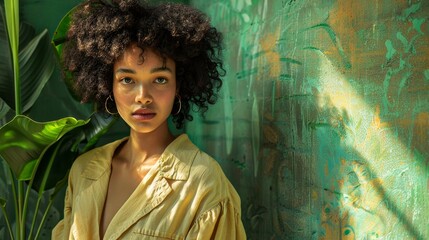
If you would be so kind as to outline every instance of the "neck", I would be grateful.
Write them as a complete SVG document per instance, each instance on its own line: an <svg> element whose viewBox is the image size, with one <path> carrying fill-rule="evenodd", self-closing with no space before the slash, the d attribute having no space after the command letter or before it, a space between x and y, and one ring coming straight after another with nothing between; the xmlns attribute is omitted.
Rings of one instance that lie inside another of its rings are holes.
<svg viewBox="0 0 429 240"><path fill-rule="evenodd" d="M125 147L128 156L128 160L130 164L136 163L138 164L144 162L149 159L159 158L159 157L164 151L167 146L173 141L175 137L171 133L168 128L167 124L161 126L153 132L147 133L139 133L131 130L129 139Z"/></svg>

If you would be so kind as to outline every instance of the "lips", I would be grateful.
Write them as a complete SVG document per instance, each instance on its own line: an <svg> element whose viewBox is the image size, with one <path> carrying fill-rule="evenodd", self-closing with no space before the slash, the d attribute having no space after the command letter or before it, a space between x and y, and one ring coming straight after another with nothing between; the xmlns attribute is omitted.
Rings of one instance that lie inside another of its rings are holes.
<svg viewBox="0 0 429 240"><path fill-rule="evenodd" d="M149 120L155 117L156 113L149 109L138 109L132 113L132 117L138 120Z"/></svg>

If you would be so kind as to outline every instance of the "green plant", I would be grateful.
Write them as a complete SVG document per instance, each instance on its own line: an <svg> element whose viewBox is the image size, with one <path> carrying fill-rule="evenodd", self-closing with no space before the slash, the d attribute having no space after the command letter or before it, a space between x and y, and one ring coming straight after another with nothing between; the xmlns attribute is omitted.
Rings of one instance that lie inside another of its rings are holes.
<svg viewBox="0 0 429 240"><path fill-rule="evenodd" d="M0 129L0 155L6 169L5 174L0 176L10 178L3 186L11 189L11 196L0 195L0 206L4 219L7 236L0 236L12 239L38 239L45 223L55 198L67 182L67 173L74 159L79 155L94 147L98 140L113 124L114 118L95 113L88 120L77 120L72 117L66 117L58 120L46 122L37 122L24 115L32 106L57 65L55 53L61 54L60 44L65 41L63 37L68 25L67 15L58 27L54 42L57 48L54 48L46 30L35 36L35 31L27 24L19 23L19 0L9 0L4 2L5 12L0 4L0 69L0 125L4 124ZM14 205L14 210L11 214L7 206ZM0 227L0 234L5 231Z"/></svg>

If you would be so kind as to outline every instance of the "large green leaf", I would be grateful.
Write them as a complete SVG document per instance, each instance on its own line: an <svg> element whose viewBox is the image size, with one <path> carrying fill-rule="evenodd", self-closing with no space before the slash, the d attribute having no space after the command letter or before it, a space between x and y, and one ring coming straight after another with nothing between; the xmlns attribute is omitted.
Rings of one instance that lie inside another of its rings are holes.
<svg viewBox="0 0 429 240"><path fill-rule="evenodd" d="M36 170L35 175L31 178L33 178L33 183L31 187L37 191L42 192L47 189L55 187L67 174L72 165L73 161L76 159L79 153L75 147L74 149L74 144L75 144L84 138L83 132L77 128L63 136L60 140L56 142L47 148L43 155L37 160L37 164L35 167L31 166L32 167L31 171Z"/></svg>
<svg viewBox="0 0 429 240"><path fill-rule="evenodd" d="M62 49L62 44L63 44L68 40L67 37L67 33L69 29L70 21L72 13L75 11L76 7L75 7L69 11L61 20L57 26L57 27L53 35L52 42L52 44L56 47L57 51L58 54L61 55Z"/></svg>
<svg viewBox="0 0 429 240"><path fill-rule="evenodd" d="M30 25L24 22L21 22L20 25L20 29L19 34L20 32L19 41L20 41L19 46L19 51L21 51L24 47L28 45L32 39L36 36L36 32L34 28Z"/></svg>
<svg viewBox="0 0 429 240"><path fill-rule="evenodd" d="M10 81L10 84L0 84L0 92L2 93L9 92L9 94L7 95L0 94L0 119L2 119L11 109L2 98L13 98L13 88L9 88L11 83L13 85L13 75L11 59L11 54L8 37L6 29L5 19L3 10L0 4L0 49L3 49L0 52L0 82ZM30 41L35 35L35 31L33 27L25 23L20 23L20 38L19 36L20 44L19 42L20 49L27 45Z"/></svg>
<svg viewBox="0 0 429 240"><path fill-rule="evenodd" d="M4 198L0 198L0 207L3 207L3 209L6 205L6 200Z"/></svg>
<svg viewBox="0 0 429 240"><path fill-rule="evenodd" d="M83 130L85 134L85 138L81 145L81 147L79 151L81 153L85 152L95 147L96 144L99 140L112 126L116 121L118 118L117 116L113 116L109 114L101 113L94 113L91 117L91 119L89 123L85 126Z"/></svg>
<svg viewBox="0 0 429 240"><path fill-rule="evenodd" d="M79 120L69 117L55 121L40 123L22 115L18 115L11 121L2 127L0 129L0 155L8 164L16 175L21 180L29 180L34 173L34 172L31 166L37 166L37 161L43 154L47 148L59 140L65 134L75 128L86 124L88 121Z"/></svg>
<svg viewBox="0 0 429 240"><path fill-rule="evenodd" d="M71 73L64 70L64 69L61 64L61 58L63 50L63 46L68 40L67 34L68 32L72 13L79 7L77 6L73 8L61 19L61 20L57 26L57 27L53 35L52 41L52 45L55 47L57 59L60 64L61 67L65 73L64 76L64 81L70 94L75 100L80 101L80 98L78 97L73 89L73 85L74 85Z"/></svg>
<svg viewBox="0 0 429 240"><path fill-rule="evenodd" d="M4 49L0 52L1 59L0 60L4 65L7 62L9 62L9 69L11 72L11 63L10 61L11 55L8 36L5 21L4 11L1 5L0 6L0 49ZM35 32L34 28L30 25L24 22L20 22L19 39L19 50L23 50L21 49L28 44L35 36Z"/></svg>
<svg viewBox="0 0 429 240"><path fill-rule="evenodd" d="M20 29L20 46L19 59L21 86L21 95L23 111L27 111L35 102L44 86L51 76L55 67L55 57L47 30L34 37L34 29L30 26L26 24L21 24ZM9 44L4 15L3 10L0 5L0 47L3 51L0 51L0 97L10 108L15 109L15 104L13 74L11 59L11 52Z"/></svg>
<svg viewBox="0 0 429 240"><path fill-rule="evenodd" d="M1 83L7 81L13 84L12 71L11 54L8 37L6 29L5 18L3 10L0 4L0 63L0 118L3 118L5 114L9 111L10 108L3 99L5 98L3 94L8 91L13 93L13 88L8 89L6 85Z"/></svg>
<svg viewBox="0 0 429 240"><path fill-rule="evenodd" d="M0 119L3 119L10 110L10 108L0 97Z"/></svg>
<svg viewBox="0 0 429 240"><path fill-rule="evenodd" d="M52 189L60 181L65 177L73 162L77 156L93 148L100 138L113 125L115 118L105 114L98 113L94 113L86 124L78 127L67 133L60 140L50 146L39 160L39 165L35 176L34 177L34 182L32 187L37 190L44 189Z"/></svg>
<svg viewBox="0 0 429 240"><path fill-rule="evenodd" d="M55 57L53 49L50 43L50 38L47 30L45 29L42 33L37 36L20 52L19 56L21 81L23 112L27 111L36 101L46 83L50 78L55 68Z"/></svg>
<svg viewBox="0 0 429 240"><path fill-rule="evenodd" d="M55 121L40 123L22 115L17 116L7 124L0 128L0 156L4 158L19 180L29 180L33 179L33 188L37 190L41 189L49 189L55 186L60 180L64 178L76 157L81 154L93 148L102 135L112 126L116 118L102 113L94 113L89 120L77 120L71 117L65 118Z"/></svg>

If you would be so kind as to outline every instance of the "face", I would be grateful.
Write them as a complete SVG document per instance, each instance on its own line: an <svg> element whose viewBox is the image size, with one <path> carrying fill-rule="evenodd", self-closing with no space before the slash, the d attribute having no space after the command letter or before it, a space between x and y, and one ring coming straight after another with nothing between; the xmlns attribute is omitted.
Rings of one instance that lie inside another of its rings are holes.
<svg viewBox="0 0 429 240"><path fill-rule="evenodd" d="M130 126L131 130L140 133L149 133L161 128L167 128L167 120L172 110L176 92L176 83L175 62L171 59L162 57L150 48L144 50L143 56L142 60L142 49L133 44L127 48L122 56L114 63L113 90L114 98L118 112L125 122Z"/></svg>

